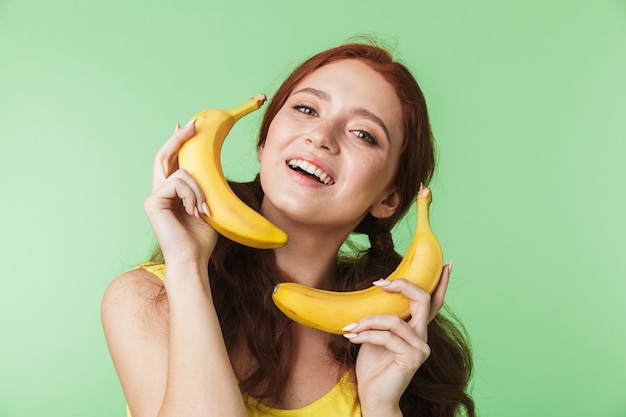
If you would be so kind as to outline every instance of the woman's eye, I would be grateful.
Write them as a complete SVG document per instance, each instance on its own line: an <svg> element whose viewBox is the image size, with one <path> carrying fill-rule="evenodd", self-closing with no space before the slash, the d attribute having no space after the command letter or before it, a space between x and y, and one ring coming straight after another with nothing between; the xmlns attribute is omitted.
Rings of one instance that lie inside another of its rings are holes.
<svg viewBox="0 0 626 417"><path fill-rule="evenodd" d="M352 130L351 132L360 139L364 140L370 144L374 145L378 144L378 142L375 136L369 132L365 130Z"/></svg>
<svg viewBox="0 0 626 417"><path fill-rule="evenodd" d="M292 107L302 113L307 114L305 115L317 116L317 114L315 110L313 108L306 105L296 105Z"/></svg>

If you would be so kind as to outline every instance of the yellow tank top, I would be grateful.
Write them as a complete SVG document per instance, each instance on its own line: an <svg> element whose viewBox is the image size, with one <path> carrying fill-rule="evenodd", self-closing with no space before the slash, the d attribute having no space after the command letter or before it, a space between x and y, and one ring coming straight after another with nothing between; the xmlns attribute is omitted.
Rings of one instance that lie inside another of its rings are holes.
<svg viewBox="0 0 626 417"><path fill-rule="evenodd" d="M270 408L258 403L255 399L244 393L244 399L249 417L361 417L360 405L358 401L355 381L351 372L347 372L338 383L329 392L319 399L308 405L298 409L286 410ZM143 263L136 268L143 268L152 273L163 280L165 273L165 266L161 264L147 263ZM130 411L127 408L127 416L131 417Z"/></svg>

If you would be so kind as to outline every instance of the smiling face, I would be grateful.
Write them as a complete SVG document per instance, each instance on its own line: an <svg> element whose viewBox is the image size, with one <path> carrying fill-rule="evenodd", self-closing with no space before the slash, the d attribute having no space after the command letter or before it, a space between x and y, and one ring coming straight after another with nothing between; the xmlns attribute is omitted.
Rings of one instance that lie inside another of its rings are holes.
<svg viewBox="0 0 626 417"><path fill-rule="evenodd" d="M263 215L281 223L285 220L307 224L352 230L368 212L381 219L393 214L399 202L399 195L393 185L403 141L401 104L392 86L378 73L361 60L345 59L325 65L304 78L295 88L271 122L265 142L259 151L258 158L261 163L260 176L265 195L262 206Z"/></svg>

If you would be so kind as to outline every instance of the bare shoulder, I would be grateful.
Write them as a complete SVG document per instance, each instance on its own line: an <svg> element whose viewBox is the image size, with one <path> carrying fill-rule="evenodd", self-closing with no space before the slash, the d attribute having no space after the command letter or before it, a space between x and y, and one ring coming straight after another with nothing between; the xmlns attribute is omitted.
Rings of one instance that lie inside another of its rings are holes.
<svg viewBox="0 0 626 417"><path fill-rule="evenodd" d="M167 300L162 281L153 274L143 268L138 268L126 272L114 279L105 291L102 301L102 312L103 320L110 318L138 318L138 313L150 322L151 316L156 315L153 319L164 318L159 316L167 316Z"/></svg>
<svg viewBox="0 0 626 417"><path fill-rule="evenodd" d="M150 272L140 268L125 272L113 280L104 293L101 305L101 316L106 339L109 346L114 351L118 347L125 346L125 350L129 348L128 343L134 342L140 345L149 338L153 344L157 338L166 341L168 328L169 312L166 294L161 280Z"/></svg>
<svg viewBox="0 0 626 417"><path fill-rule="evenodd" d="M147 398L158 399L148 401L149 404L159 404L164 392L167 365L169 329L169 309L162 282L158 277L143 269L136 269L124 273L113 280L104 293L101 306L102 323L106 340L112 360L128 402L132 406Z"/></svg>

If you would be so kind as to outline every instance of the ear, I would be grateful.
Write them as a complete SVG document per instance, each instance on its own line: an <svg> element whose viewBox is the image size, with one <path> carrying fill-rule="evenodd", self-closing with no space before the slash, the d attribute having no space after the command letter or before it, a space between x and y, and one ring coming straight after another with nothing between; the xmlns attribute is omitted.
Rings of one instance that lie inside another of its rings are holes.
<svg viewBox="0 0 626 417"><path fill-rule="evenodd" d="M260 162L261 162L263 150L264 150L264 143L260 145L257 151L257 161Z"/></svg>
<svg viewBox="0 0 626 417"><path fill-rule="evenodd" d="M397 188L394 186L383 195L382 199L377 202L371 207L369 212L373 217L380 218L387 218L391 216L395 213L398 208L401 201L400 193Z"/></svg>

